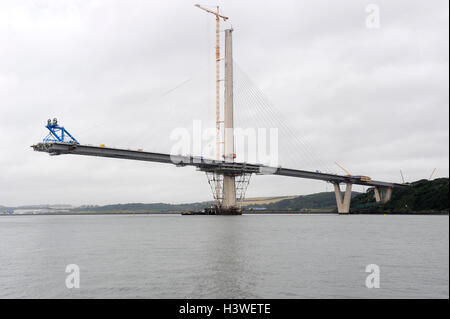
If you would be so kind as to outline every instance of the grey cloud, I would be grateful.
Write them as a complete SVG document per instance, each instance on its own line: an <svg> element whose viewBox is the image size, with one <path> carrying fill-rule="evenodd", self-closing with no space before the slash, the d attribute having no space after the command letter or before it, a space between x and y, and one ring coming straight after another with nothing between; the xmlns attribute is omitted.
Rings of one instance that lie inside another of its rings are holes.
<svg viewBox="0 0 450 319"><path fill-rule="evenodd" d="M45 203L100 204L116 202L184 202L211 199L209 187L203 174L187 168L177 168L156 164L71 156L51 157L33 151L28 147L45 137L44 124L47 118L56 116L82 142L168 152L173 142L168 137L175 127L192 127L192 119L201 119L205 125L214 125L214 18L192 6L196 1L7 1L0 4L0 191L0 204L9 205ZM399 169L403 170L410 180L427 177L436 166L438 176L448 176L449 133L448 70L448 1L375 1L380 6L381 29L371 30L365 27L367 3L355 0L324 1L279 1L262 3L258 1L219 1L224 13L229 15L234 29L234 59L273 104L299 138L308 142L323 162L332 167L337 160L351 171L380 179L400 181ZM332 189L320 182L268 176L256 176L249 187L248 196L301 194ZM281 161L302 168L315 169L314 163L301 161L301 148L294 153L281 148ZM244 118L245 113L255 112L254 105L236 105L237 123L260 126L256 118ZM283 146L294 143L287 133Z"/></svg>

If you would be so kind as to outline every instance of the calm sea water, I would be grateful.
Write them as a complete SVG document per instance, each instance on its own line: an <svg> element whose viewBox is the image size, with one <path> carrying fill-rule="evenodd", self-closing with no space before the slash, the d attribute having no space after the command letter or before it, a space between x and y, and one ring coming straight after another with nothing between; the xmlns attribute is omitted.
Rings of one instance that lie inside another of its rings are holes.
<svg viewBox="0 0 450 319"><path fill-rule="evenodd" d="M268 215L234 216L122 215L118 216L16 216L0 217L0 298L101 298L352 298L449 298L449 216L408 216ZM67 264L77 264L80 268L80 289L67 289L65 283L66 276L65 269ZM380 289L366 289L366 267L369 263L380 266Z"/></svg>

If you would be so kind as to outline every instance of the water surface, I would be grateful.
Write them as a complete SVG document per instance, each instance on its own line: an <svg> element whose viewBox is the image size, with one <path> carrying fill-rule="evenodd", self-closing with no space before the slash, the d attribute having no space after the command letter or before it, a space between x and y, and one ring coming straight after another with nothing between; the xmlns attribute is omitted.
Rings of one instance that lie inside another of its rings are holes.
<svg viewBox="0 0 450 319"><path fill-rule="evenodd" d="M328 215L317 216L303 215L185 216L173 215L98 215L94 216L0 216L0 298L133 298L379 298L449 298L449 216L382 216L354 215L350 216ZM80 267L81 287L77 289L67 289L65 283L66 276L65 269L67 264L76 264ZM377 264L380 268L380 289L369 289L365 287L366 275L365 269L367 264Z"/></svg>

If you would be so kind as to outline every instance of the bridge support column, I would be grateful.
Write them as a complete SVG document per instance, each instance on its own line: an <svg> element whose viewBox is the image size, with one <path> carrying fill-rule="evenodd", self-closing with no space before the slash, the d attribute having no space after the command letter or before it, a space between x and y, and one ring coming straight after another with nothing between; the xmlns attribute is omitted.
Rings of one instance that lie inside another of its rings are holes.
<svg viewBox="0 0 450 319"><path fill-rule="evenodd" d="M352 183L346 183L346 187L344 197L342 197L342 194L339 183L333 183L335 191L338 213L349 213L350 209L350 205L352 190Z"/></svg>
<svg viewBox="0 0 450 319"><path fill-rule="evenodd" d="M391 199L392 193L392 187L374 187L374 193L376 202L379 202L386 203Z"/></svg>
<svg viewBox="0 0 450 319"><path fill-rule="evenodd" d="M227 162L234 162L234 130L233 107L233 71L232 48L232 29L227 29L225 32L225 79L224 86L225 84L224 103L224 160ZM235 176L224 175L223 180L223 200L222 205L225 209L230 208L236 208L236 189Z"/></svg>
<svg viewBox="0 0 450 319"><path fill-rule="evenodd" d="M225 175L223 178L223 200L222 204L224 208L229 208L236 207L236 192L235 177L233 176L229 176Z"/></svg>

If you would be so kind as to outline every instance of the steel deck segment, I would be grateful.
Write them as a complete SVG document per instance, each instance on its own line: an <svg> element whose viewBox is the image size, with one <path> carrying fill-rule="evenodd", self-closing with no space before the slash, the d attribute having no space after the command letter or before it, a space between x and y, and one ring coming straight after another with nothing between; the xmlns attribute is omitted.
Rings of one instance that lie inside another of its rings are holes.
<svg viewBox="0 0 450 319"><path fill-rule="evenodd" d="M172 164L179 166L193 166L202 171L229 173L252 173L266 175L273 175L286 176L309 179L321 180L329 182L346 183L351 183L359 185L389 187L405 187L408 185L378 181L364 182L353 177L323 173L277 167L271 167L262 165L236 162L232 163L221 161L205 159L201 157L174 155L115 148L53 142L51 143L39 143L31 147L36 151L46 152L52 155L68 154L114 158L145 161Z"/></svg>
<svg viewBox="0 0 450 319"><path fill-rule="evenodd" d="M63 143L58 143L40 143L32 146L35 151L46 152L52 155L68 154L103 157L127 159L166 163L172 163L170 155L166 154L143 152L131 150L112 148L91 146L89 145L79 145Z"/></svg>
<svg viewBox="0 0 450 319"><path fill-rule="evenodd" d="M350 182L357 185L375 186L390 187L406 187L406 185L402 184L386 182L372 180L369 182L365 182L353 177L331 174L315 172L293 169L279 168L275 174L276 175L295 177L301 178L321 180L332 182L346 183Z"/></svg>

